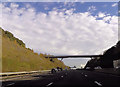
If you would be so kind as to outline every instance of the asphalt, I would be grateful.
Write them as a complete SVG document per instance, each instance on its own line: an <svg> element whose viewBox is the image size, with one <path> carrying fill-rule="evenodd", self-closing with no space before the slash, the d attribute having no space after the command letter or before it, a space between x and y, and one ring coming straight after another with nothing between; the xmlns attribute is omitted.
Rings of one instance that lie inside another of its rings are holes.
<svg viewBox="0 0 120 87"><path fill-rule="evenodd" d="M30 80L18 80L8 81L2 82L2 87L67 87L65 86L70 87L77 87L75 86L84 87L120 87L120 76L116 75L115 75L104 73L94 71L82 70L63 70L65 71L60 71L54 74L40 75L36 75L32 77L36 77L36 79Z"/></svg>

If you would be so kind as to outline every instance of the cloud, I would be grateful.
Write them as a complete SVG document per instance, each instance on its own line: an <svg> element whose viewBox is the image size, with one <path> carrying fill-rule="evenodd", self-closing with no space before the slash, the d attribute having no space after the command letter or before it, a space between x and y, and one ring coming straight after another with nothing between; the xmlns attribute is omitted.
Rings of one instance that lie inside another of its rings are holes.
<svg viewBox="0 0 120 87"><path fill-rule="evenodd" d="M118 5L118 3L114 3L113 5L112 3L112 7L114 7Z"/></svg>
<svg viewBox="0 0 120 87"><path fill-rule="evenodd" d="M105 13L99 12L98 15L99 18L102 18L106 16Z"/></svg>
<svg viewBox="0 0 120 87"><path fill-rule="evenodd" d="M64 62L71 67L76 66L78 68L80 68L85 66L88 60L91 60L89 59L64 59ZM72 60L72 64L71 62ZM74 64L76 65L73 65Z"/></svg>
<svg viewBox="0 0 120 87"><path fill-rule="evenodd" d="M49 8L47 6L43 9L48 10L49 10Z"/></svg>
<svg viewBox="0 0 120 87"><path fill-rule="evenodd" d="M66 7L70 8L75 6L75 2L64 2L64 7Z"/></svg>
<svg viewBox="0 0 120 87"><path fill-rule="evenodd" d="M74 13L74 9L65 10L63 11L53 10L48 12L48 14L42 12L36 13L36 9L30 6L27 8L25 7L19 8L19 4L11 3L10 7L5 7L7 6L3 5L2 9L4 9L2 13L2 25L1 25L4 29L9 31L13 33L15 36L19 38L25 42L27 47L34 49L35 51L39 53L39 52L52 54L59 55L66 55L85 54L98 54L102 52L106 49L115 44L117 41L118 35L117 37L118 29L117 25L118 25L116 16L112 16L101 13L98 14L97 18L94 16L92 16L90 12L78 13ZM100 17L102 17L102 19L100 20L96 20ZM109 20L109 23L105 22Z"/></svg>
<svg viewBox="0 0 120 87"><path fill-rule="evenodd" d="M90 12L97 10L95 6L90 6L88 9L89 13Z"/></svg>
<svg viewBox="0 0 120 87"><path fill-rule="evenodd" d="M83 0L79 2L82 4L84 4L86 2Z"/></svg>

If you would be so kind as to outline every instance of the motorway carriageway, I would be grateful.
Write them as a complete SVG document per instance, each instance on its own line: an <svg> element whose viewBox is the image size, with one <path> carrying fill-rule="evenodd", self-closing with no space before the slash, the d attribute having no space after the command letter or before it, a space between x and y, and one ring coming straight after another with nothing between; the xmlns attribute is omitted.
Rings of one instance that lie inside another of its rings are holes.
<svg viewBox="0 0 120 87"><path fill-rule="evenodd" d="M20 80L6 81L2 83L2 87L77 87L75 86L84 87L120 87L120 76L116 75L108 74L94 71L82 70L63 70L65 71L60 71L54 74L38 75L32 76L35 77L36 77L36 79L28 80Z"/></svg>

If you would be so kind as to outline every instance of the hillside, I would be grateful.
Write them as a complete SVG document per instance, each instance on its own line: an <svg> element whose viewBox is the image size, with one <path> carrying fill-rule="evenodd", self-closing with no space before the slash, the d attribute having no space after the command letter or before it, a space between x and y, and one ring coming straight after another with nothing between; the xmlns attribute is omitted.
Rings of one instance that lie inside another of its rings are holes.
<svg viewBox="0 0 120 87"><path fill-rule="evenodd" d="M63 68L67 67L64 64L64 63L57 59L54 59L54 63L53 61L49 61L51 60L44 57L44 54L41 53L40 56L38 53L34 53L34 51L30 49L25 47L25 45L21 39L20 41L17 37L16 39L13 34L7 31L4 31L2 28L2 72L14 72L27 71L31 71L49 69L54 68L58 66ZM1 31L1 27L0 29Z"/></svg>

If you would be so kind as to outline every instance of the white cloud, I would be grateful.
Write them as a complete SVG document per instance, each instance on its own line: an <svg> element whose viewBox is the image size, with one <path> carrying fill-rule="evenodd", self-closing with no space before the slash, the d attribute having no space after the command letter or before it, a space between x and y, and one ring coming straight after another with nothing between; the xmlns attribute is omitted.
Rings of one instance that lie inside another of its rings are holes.
<svg viewBox="0 0 120 87"><path fill-rule="evenodd" d="M67 7L74 7L75 6L75 2L64 2L64 6Z"/></svg>
<svg viewBox="0 0 120 87"><path fill-rule="evenodd" d="M105 13L99 12L98 15L99 18L102 18L106 16Z"/></svg>
<svg viewBox="0 0 120 87"><path fill-rule="evenodd" d="M118 5L118 3L114 3L113 5L112 3L112 7L114 7Z"/></svg>
<svg viewBox="0 0 120 87"><path fill-rule="evenodd" d="M82 0L82 1L79 2L82 4L84 4L86 2Z"/></svg>
<svg viewBox="0 0 120 87"><path fill-rule="evenodd" d="M19 7L19 5L14 3L11 3L10 7L14 9L15 8Z"/></svg>
<svg viewBox="0 0 120 87"><path fill-rule="evenodd" d="M47 6L43 9L48 10L49 10L49 8Z"/></svg>
<svg viewBox="0 0 120 87"><path fill-rule="evenodd" d="M93 11L97 10L95 6L90 6L88 9L88 11L92 12Z"/></svg>
<svg viewBox="0 0 120 87"><path fill-rule="evenodd" d="M27 8L19 8L18 10L18 5L14 3L15 4L11 4L11 7L7 7L3 6L2 19L2 25L1 25L4 29L9 31L11 32L17 37L21 39L25 42L27 47L29 47L33 49L37 52L41 52L46 53L60 55L66 55L85 54L97 54L101 53L106 49L113 45L117 42L118 24L117 18L118 17L114 16L107 15L101 12L98 17L104 18L100 20L96 20L96 17L91 15L90 12L78 13L73 13L73 9L70 10L58 11L57 10L51 11L48 14L40 12L41 13L36 13L35 9L31 7ZM110 21L107 24L106 21Z"/></svg>

